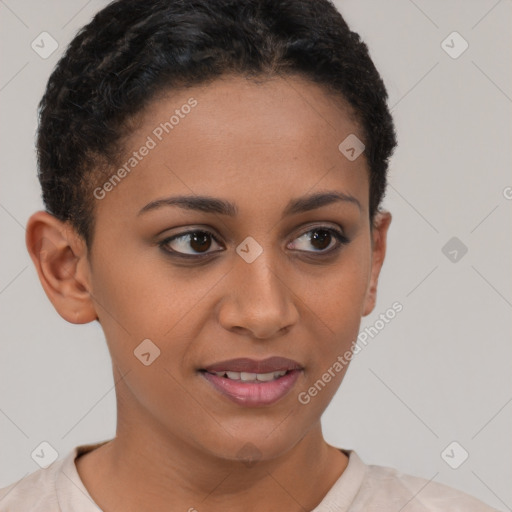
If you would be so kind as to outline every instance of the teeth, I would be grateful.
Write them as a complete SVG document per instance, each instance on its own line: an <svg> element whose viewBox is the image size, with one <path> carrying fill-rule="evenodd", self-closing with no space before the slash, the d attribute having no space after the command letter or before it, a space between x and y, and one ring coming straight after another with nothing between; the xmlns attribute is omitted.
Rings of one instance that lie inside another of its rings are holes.
<svg viewBox="0 0 512 512"><path fill-rule="evenodd" d="M259 374L255 373L243 372L234 372L230 371L218 372L214 372L217 376L222 377L226 377L232 380L240 380L243 382L256 382L254 381L268 382L284 376L288 372L285 370L281 371Z"/></svg>
<svg viewBox="0 0 512 512"><path fill-rule="evenodd" d="M275 379L275 375L274 372L270 372L272 373L259 374L258 373L256 377L258 381L264 381L262 382L270 381Z"/></svg>

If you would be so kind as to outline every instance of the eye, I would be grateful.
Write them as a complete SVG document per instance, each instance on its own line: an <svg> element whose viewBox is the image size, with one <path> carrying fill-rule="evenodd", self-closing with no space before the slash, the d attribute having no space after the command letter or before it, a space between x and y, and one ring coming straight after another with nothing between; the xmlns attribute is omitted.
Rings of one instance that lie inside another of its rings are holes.
<svg viewBox="0 0 512 512"><path fill-rule="evenodd" d="M220 247L219 243L213 234L207 231L201 230L196 230L177 234L162 241L159 245L168 252L184 257L195 257L221 251L213 251L207 252L212 246L212 241Z"/></svg>
<svg viewBox="0 0 512 512"><path fill-rule="evenodd" d="M306 252L317 252L323 254L330 253L339 249L344 245L349 244L349 239L340 231L336 229L323 226L320 226L309 230L296 239L299 242L294 242L292 249L296 249ZM308 244L314 247L313 251L307 249Z"/></svg>
<svg viewBox="0 0 512 512"><path fill-rule="evenodd" d="M185 232L179 233L160 242L159 246L168 253L178 257L196 259L206 256L213 253L223 251L222 247L213 233L203 230L192 230ZM297 238L295 240L291 248L303 252L327 254L337 251L344 245L349 244L349 239L340 231L334 228L324 226L320 226L307 231ZM222 250L208 250L217 245ZM314 250L308 250L307 245L311 245Z"/></svg>

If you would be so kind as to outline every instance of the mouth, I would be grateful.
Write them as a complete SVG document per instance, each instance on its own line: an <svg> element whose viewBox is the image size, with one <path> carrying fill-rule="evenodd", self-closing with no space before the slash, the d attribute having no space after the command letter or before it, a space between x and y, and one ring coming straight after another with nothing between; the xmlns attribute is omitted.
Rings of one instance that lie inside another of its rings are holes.
<svg viewBox="0 0 512 512"><path fill-rule="evenodd" d="M267 382L275 380L289 373L289 370L285 370L281 371L272 372L264 373L239 372L231 371L207 372L218 377L227 378L231 380L246 382Z"/></svg>
<svg viewBox="0 0 512 512"><path fill-rule="evenodd" d="M274 357L261 361L253 360L248 358L234 359L213 364L199 371L204 378L223 396L240 405L252 407L265 406L273 404L288 394L301 374L303 369L300 364L292 360L280 357Z"/></svg>

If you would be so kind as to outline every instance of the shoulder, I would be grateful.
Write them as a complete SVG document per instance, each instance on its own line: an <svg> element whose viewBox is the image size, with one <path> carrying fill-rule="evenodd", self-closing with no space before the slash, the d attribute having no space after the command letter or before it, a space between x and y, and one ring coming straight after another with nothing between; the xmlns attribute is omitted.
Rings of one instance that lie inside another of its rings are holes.
<svg viewBox="0 0 512 512"><path fill-rule="evenodd" d="M77 446L68 453L65 457L54 462L45 469L40 469L9 485L0 489L0 512L60 512L64 510L72 510L76 512L98 512L98 508L90 496L79 476L75 463L75 458L92 450L110 441L109 440L96 443Z"/></svg>
<svg viewBox="0 0 512 512"><path fill-rule="evenodd" d="M394 468L369 464L354 504L364 505L366 510L378 510L390 505L402 507L409 512L498 512L498 511L469 494L435 481L403 473Z"/></svg>
<svg viewBox="0 0 512 512"><path fill-rule="evenodd" d="M64 460L60 460L55 462L45 469L40 469L3 488L0 489L0 511L5 512L60 512L56 490L56 476L61 468Z"/></svg>

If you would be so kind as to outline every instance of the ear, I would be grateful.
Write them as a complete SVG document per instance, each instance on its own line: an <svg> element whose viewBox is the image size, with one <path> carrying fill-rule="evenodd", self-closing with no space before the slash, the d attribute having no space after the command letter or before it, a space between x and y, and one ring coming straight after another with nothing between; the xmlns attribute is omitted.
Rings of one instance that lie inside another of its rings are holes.
<svg viewBox="0 0 512 512"><path fill-rule="evenodd" d="M391 214L386 211L379 211L375 216L371 233L372 241L372 255L371 272L365 299L363 310L363 316L370 314L375 307L376 301L378 280L385 256L386 250L387 234L392 218Z"/></svg>
<svg viewBox="0 0 512 512"><path fill-rule="evenodd" d="M84 241L69 224L61 221L52 215L44 211L38 211L29 218L26 230L26 245L46 294L61 317L72 323L78 324L89 323L97 318L90 292L90 269L87 257L87 249Z"/></svg>

